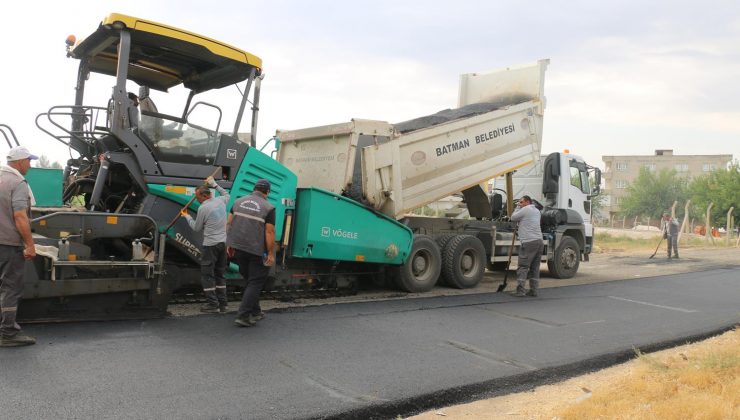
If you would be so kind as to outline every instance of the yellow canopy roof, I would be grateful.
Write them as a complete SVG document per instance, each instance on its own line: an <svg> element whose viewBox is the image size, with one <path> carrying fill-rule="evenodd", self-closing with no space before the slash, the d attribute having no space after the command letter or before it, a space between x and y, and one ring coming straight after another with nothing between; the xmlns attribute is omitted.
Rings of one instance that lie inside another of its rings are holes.
<svg viewBox="0 0 740 420"><path fill-rule="evenodd" d="M131 33L131 46L128 69L128 79L151 88L164 91L181 83L187 88L199 92L223 87L245 80L253 68L261 72L262 62L259 57L221 42L184 30L151 21L119 14L110 14L101 23L96 31L76 45L72 50L72 56L79 59L87 58L90 71L112 75L116 75L116 64L118 60L119 31L125 29Z"/></svg>

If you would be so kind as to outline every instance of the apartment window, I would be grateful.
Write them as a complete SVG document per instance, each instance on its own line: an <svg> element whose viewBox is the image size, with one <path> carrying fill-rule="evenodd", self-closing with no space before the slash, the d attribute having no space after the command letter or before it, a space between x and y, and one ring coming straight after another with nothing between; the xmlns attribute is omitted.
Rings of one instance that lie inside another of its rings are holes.
<svg viewBox="0 0 740 420"><path fill-rule="evenodd" d="M628 167L626 162L617 162L616 165L616 170L619 171L625 171L629 168Z"/></svg>
<svg viewBox="0 0 740 420"><path fill-rule="evenodd" d="M652 163L649 163L644 165L644 167L648 170L652 172L655 172L656 168L656 164Z"/></svg>
<svg viewBox="0 0 740 420"><path fill-rule="evenodd" d="M627 181L625 180L616 180L615 183L615 187L618 189L625 189L627 186Z"/></svg>
<svg viewBox="0 0 740 420"><path fill-rule="evenodd" d="M702 167L703 172L717 171L717 164L705 163Z"/></svg>
<svg viewBox="0 0 740 420"><path fill-rule="evenodd" d="M676 172L688 172L688 164L684 163L680 163L682 164L676 164L675 167Z"/></svg>

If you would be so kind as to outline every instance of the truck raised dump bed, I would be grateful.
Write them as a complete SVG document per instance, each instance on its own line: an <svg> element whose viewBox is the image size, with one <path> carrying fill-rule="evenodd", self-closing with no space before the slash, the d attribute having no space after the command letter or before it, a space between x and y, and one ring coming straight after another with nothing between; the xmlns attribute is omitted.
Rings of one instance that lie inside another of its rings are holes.
<svg viewBox="0 0 740 420"><path fill-rule="evenodd" d="M299 176L299 187L316 186L362 200L391 217L401 218L408 212L444 197L476 187L492 178L512 171L538 160L541 147L544 105L543 78L549 60L543 60L534 65L480 75L462 75L461 107L394 125L387 122L357 119L347 123L297 130L276 132L280 142L277 159Z"/></svg>

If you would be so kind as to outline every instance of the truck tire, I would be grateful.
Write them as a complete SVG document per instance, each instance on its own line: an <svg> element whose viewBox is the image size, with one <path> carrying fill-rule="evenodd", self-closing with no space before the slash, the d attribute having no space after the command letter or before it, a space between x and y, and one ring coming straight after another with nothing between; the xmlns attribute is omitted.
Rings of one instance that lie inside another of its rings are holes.
<svg viewBox="0 0 740 420"><path fill-rule="evenodd" d="M413 293L426 292L431 290L435 285L440 275L441 267L441 259L439 247L435 241L430 237L426 235L415 235L412 248L410 254L405 263L401 266L393 268L392 273L397 286L404 291Z"/></svg>
<svg viewBox="0 0 740 420"><path fill-rule="evenodd" d="M555 251L552 259L547 262L548 269L552 277L559 279L567 279L572 277L577 273L580 262L580 249L577 241L572 237L568 236L564 236L560 244Z"/></svg>
<svg viewBox="0 0 740 420"><path fill-rule="evenodd" d="M445 247L449 243L451 239L458 235L457 234L451 233L445 233L435 237L435 240L440 250L440 253L443 259ZM443 275L441 275L438 281L438 284L447 285L445 279ZM442 259L442 265L444 262Z"/></svg>
<svg viewBox="0 0 740 420"><path fill-rule="evenodd" d="M435 237L435 240L441 252L444 252L444 250L448 242L457 235L453 233L444 233L446 234L442 234Z"/></svg>
<svg viewBox="0 0 740 420"><path fill-rule="evenodd" d="M486 255L484 247L480 240L476 237L471 235L458 235L450 240L443 251L442 258L442 274L445 284L460 289L475 287L481 280L485 271L486 263Z"/></svg>

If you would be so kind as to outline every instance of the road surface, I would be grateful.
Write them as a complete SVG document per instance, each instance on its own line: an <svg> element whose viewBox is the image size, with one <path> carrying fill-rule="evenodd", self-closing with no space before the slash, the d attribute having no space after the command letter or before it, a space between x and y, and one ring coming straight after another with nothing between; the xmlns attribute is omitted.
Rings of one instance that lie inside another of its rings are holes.
<svg viewBox="0 0 740 420"><path fill-rule="evenodd" d="M324 418L329 417L388 418L483 397L565 377L627 359L635 347L648 350L727 329L740 322L740 268L726 268L697 273L544 289L539 298L519 298L493 293L303 307L270 313L256 328L234 328L232 316L175 317L161 320L26 326L26 331L39 339L37 346L1 350L0 357L0 417L47 419L189 418L247 419Z"/></svg>

